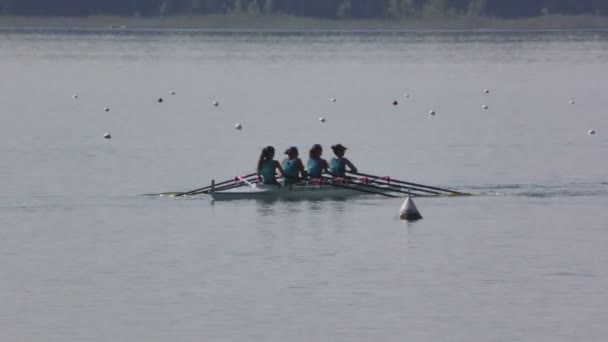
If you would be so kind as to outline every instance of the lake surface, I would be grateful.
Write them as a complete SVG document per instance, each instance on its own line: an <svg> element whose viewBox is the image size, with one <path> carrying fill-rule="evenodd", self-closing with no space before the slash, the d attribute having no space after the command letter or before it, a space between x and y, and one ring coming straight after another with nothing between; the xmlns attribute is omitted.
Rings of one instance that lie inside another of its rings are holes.
<svg viewBox="0 0 608 342"><path fill-rule="evenodd" d="M0 30L0 341L605 341L608 334L608 111L608 32L261 32L9 30ZM339 142L349 147L347 155L362 171L479 194L464 198L422 198L415 200L425 219L412 224L395 220L402 200L365 196L346 201L211 202L208 197L172 198L150 195L191 189L253 171L262 146L273 145L280 151L295 144L303 156L314 142L328 147ZM114 139L102 139L108 131Z"/></svg>

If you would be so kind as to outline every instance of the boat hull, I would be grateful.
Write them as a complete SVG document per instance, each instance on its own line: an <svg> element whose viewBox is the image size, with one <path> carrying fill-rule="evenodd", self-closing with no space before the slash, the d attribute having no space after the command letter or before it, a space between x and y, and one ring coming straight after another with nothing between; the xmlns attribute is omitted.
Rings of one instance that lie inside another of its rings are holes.
<svg viewBox="0 0 608 342"><path fill-rule="evenodd" d="M269 200L277 199L292 200L307 200L330 199L341 199L370 194L361 190L357 190L356 186L348 186L316 185L307 184L301 185L280 186L272 185L257 185L253 187L240 188L223 191L219 191L210 193L213 199L218 201L252 199Z"/></svg>

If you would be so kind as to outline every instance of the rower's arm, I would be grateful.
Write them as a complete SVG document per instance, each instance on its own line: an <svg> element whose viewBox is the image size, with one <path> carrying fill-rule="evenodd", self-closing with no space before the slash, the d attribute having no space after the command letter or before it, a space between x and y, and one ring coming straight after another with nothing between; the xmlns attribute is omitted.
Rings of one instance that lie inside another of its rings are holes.
<svg viewBox="0 0 608 342"><path fill-rule="evenodd" d="M357 173L357 169L348 159L344 158L345 162L346 165L350 168L350 172L355 173Z"/></svg>
<svg viewBox="0 0 608 342"><path fill-rule="evenodd" d="M329 166L328 162L324 159L323 158L322 169L322 173L329 173Z"/></svg>
<svg viewBox="0 0 608 342"><path fill-rule="evenodd" d="M282 178L283 176L284 178L284 172L281 165L278 161L275 161L275 167L279 172Z"/></svg>
<svg viewBox="0 0 608 342"><path fill-rule="evenodd" d="M298 159L298 167L300 174L301 178L303 179L307 178L307 173L303 163L301 159Z"/></svg>

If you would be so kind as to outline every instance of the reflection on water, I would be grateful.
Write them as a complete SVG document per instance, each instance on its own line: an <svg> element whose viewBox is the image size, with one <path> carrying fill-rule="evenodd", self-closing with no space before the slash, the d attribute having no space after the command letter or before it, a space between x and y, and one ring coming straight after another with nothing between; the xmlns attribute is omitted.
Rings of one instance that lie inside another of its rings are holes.
<svg viewBox="0 0 608 342"><path fill-rule="evenodd" d="M0 229L0 341L144 340L149 341L443 341L447 336L456 341L603 341L607 335L608 261L606 154L608 68L608 32L416 32L214 33L209 32L3 31L0 35L1 110ZM403 200L365 196L347 200L299 201L257 200L210 202L209 197L173 198L159 196L170 189L192 189L253 167L263 145L310 147L311 143L348 145L348 157L362 170L419 183L496 196L415 199L424 219L411 224L395 219ZM241 132L233 129L236 122L244 124ZM103 132L111 132L113 140L103 139ZM471 323L489 329L470 329Z"/></svg>

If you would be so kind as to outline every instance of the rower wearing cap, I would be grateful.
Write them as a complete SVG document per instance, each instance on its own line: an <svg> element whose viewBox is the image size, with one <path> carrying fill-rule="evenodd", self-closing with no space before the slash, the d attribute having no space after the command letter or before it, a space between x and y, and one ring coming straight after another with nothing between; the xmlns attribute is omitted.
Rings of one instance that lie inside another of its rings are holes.
<svg viewBox="0 0 608 342"><path fill-rule="evenodd" d="M307 173L310 178L321 178L324 173L328 172L329 165L325 159L321 158L323 151L323 147L319 144L315 144L310 150L309 155L309 159L307 163Z"/></svg>
<svg viewBox="0 0 608 342"><path fill-rule="evenodd" d="M297 183L306 177L306 172L303 165L302 161L299 157L299 153L297 147L292 146L285 151L285 155L289 156L282 161L282 168L284 172L284 181L285 185Z"/></svg>
<svg viewBox="0 0 608 342"><path fill-rule="evenodd" d="M345 152L347 149L346 147L340 144L336 144L331 147L335 155L331 160L329 164L329 172L335 177L346 177L346 165L349 169L349 172L356 173L357 169L348 159L344 157Z"/></svg>
<svg viewBox="0 0 608 342"><path fill-rule="evenodd" d="M278 183L276 179L276 171L280 172L281 176L285 176L281 166L278 161L274 160L275 150L273 146L266 146L262 151L258 163L257 170L257 174L258 180L265 184L270 184L274 185Z"/></svg>

